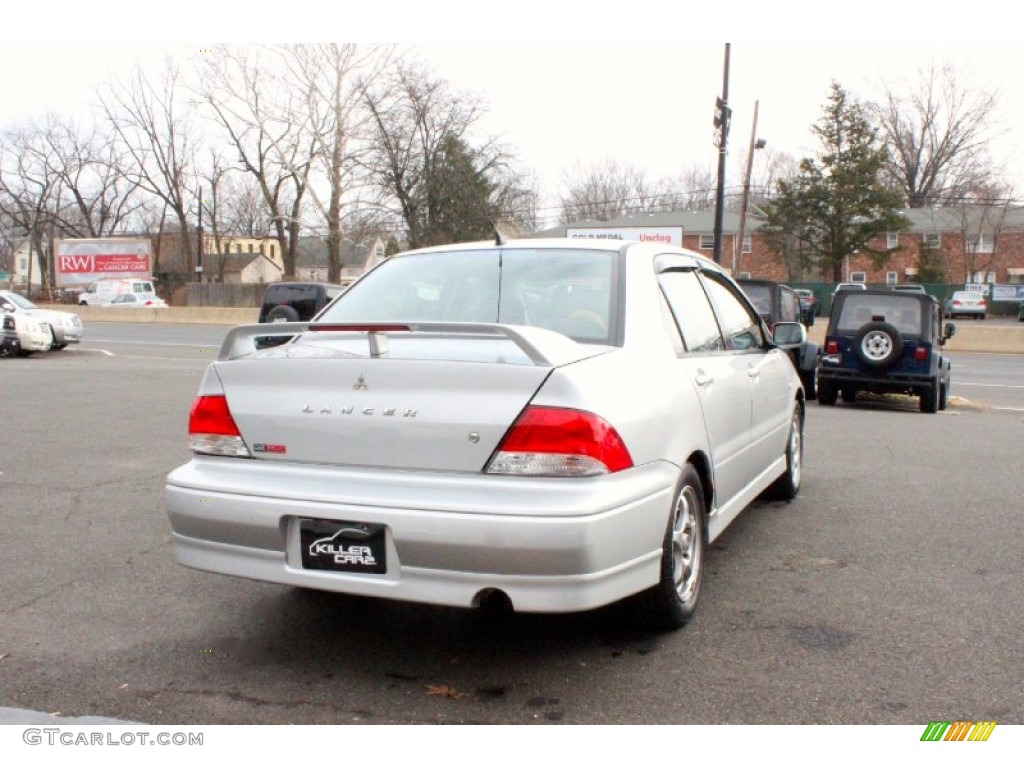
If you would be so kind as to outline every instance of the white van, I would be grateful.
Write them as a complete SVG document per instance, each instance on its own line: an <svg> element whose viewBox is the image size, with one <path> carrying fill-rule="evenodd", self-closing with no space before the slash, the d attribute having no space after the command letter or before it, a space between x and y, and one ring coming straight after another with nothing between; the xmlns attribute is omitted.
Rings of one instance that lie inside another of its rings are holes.
<svg viewBox="0 0 1024 768"><path fill-rule="evenodd" d="M83 292L79 295L78 304L92 306L108 304L116 298L127 293L133 293L140 298L156 298L155 286L150 279L106 278L93 283Z"/></svg>

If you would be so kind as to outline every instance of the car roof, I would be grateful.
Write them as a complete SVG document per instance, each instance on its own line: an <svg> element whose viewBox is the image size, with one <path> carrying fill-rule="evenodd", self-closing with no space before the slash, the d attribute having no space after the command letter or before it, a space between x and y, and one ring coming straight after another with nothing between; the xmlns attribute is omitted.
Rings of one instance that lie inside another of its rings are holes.
<svg viewBox="0 0 1024 768"><path fill-rule="evenodd" d="M567 249L618 252L643 253L653 257L680 257L690 260L704 268L724 274L728 274L724 267L698 252L676 246L632 240L623 240L603 238L522 238L497 243L493 240L470 242L426 247L401 252L392 258L416 256L423 254L450 252L509 249Z"/></svg>

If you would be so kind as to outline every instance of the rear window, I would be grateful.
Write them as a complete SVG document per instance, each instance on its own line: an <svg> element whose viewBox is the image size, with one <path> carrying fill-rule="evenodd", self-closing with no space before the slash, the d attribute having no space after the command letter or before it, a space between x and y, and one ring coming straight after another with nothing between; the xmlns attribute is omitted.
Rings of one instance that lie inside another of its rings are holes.
<svg viewBox="0 0 1024 768"><path fill-rule="evenodd" d="M148 282L136 282L132 284L132 291L137 294L140 293L155 293L152 283Z"/></svg>
<svg viewBox="0 0 1024 768"><path fill-rule="evenodd" d="M771 315L772 311L771 290L770 286L758 284L740 284L743 290L760 315Z"/></svg>
<svg viewBox="0 0 1024 768"><path fill-rule="evenodd" d="M925 307L922 303L905 295L894 294L889 296L869 295L862 296L854 294L849 295L844 302L836 328L841 332L853 333L867 323L874 322L886 322L896 327L902 334L913 335L921 334L922 320Z"/></svg>
<svg viewBox="0 0 1024 768"><path fill-rule="evenodd" d="M468 322L534 326L556 331L582 342L613 344L618 335L617 280L618 253L572 249L522 249L498 250L437 252L394 257L357 282L319 319L324 322L352 323L413 321Z"/></svg>

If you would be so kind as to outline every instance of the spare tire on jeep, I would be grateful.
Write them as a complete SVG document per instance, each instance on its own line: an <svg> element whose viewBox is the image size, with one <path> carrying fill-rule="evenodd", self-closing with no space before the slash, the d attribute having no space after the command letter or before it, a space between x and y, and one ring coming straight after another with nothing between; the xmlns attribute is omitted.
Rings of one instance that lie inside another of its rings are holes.
<svg viewBox="0 0 1024 768"><path fill-rule="evenodd" d="M295 308L287 304L279 304L271 309L267 315L267 322L298 322L300 318L299 314Z"/></svg>
<svg viewBox="0 0 1024 768"><path fill-rule="evenodd" d="M891 324L886 322L870 322L861 327L852 338L852 345L855 355L860 363L869 368L879 370L886 369L896 364L903 352L903 341L899 330Z"/></svg>

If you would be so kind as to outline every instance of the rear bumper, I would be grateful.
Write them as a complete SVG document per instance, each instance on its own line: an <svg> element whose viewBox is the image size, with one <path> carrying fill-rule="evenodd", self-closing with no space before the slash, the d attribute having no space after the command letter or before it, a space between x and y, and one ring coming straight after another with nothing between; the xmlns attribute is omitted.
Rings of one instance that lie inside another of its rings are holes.
<svg viewBox="0 0 1024 768"><path fill-rule="evenodd" d="M376 597L464 607L474 607L485 590L502 590L518 611L563 612L585 610L609 604L658 582L662 541L679 469L667 461L597 478L571 479L508 478L475 474L394 472L294 465L249 460L197 457L168 476L167 503L177 560L188 567L268 582ZM386 528L387 572L379 575L338 573L303 569L297 521L304 518L382 524Z"/></svg>
<svg viewBox="0 0 1024 768"><path fill-rule="evenodd" d="M846 368L821 365L818 369L818 381L819 387L823 384L839 387L851 385L879 393L891 393L918 392L923 388L931 386L936 376L943 378L940 374L872 373Z"/></svg>

